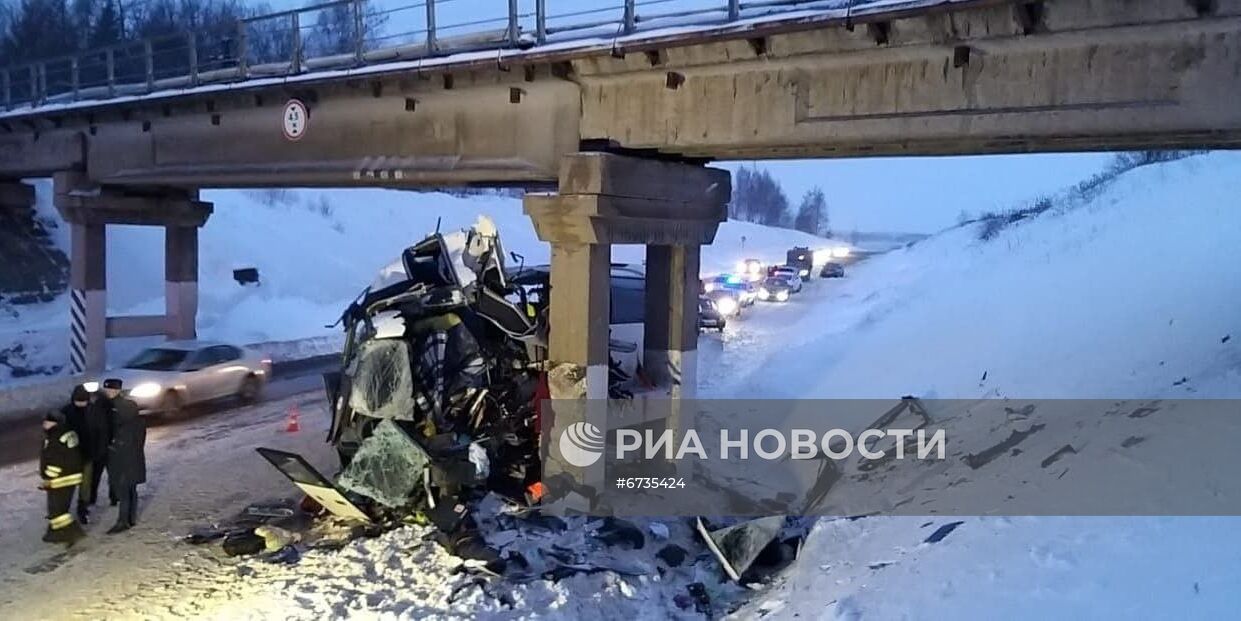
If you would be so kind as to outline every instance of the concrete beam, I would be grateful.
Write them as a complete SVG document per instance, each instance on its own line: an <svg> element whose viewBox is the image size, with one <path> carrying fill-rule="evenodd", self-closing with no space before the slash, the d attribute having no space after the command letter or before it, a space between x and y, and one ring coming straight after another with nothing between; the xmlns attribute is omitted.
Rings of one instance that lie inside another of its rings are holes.
<svg viewBox="0 0 1241 621"><path fill-rule="evenodd" d="M16 178L43 177L51 176L54 172L73 169L82 169L85 165L85 141L80 130L49 130L45 128L25 127L12 127L13 133L0 133L0 177Z"/></svg>
<svg viewBox="0 0 1241 621"><path fill-rule="evenodd" d="M539 239L550 242L608 244L625 243L698 245L711 243L720 222L727 218L726 206L731 194L731 178L728 171L674 162L667 162L603 153L582 152L566 156L560 167L559 194L530 194L524 201L525 212L533 218Z"/></svg>
<svg viewBox="0 0 1241 621"><path fill-rule="evenodd" d="M94 181L106 184L194 187L439 187L472 184L545 186L555 181L561 155L579 149L580 92L574 83L543 76L533 82L523 82L522 72L497 72L477 75L456 75L451 90L438 78L409 76L363 85L336 83L297 93L310 112L306 132L297 142L286 139L282 130L283 105L293 96L285 87L256 92L213 95L209 104L180 108L166 117L157 110L142 110L126 119L101 123L89 138L87 170Z"/></svg>
<svg viewBox="0 0 1241 621"><path fill-rule="evenodd" d="M731 174L726 170L644 158L624 156L602 152L579 152L562 157L559 173L559 193L563 195L602 195L695 205L727 205L731 196Z"/></svg>
<svg viewBox="0 0 1241 621"><path fill-rule="evenodd" d="M59 172L54 175L54 204L64 219L69 222L103 224L202 227L213 211L212 203L197 200L197 192L177 189L161 189L143 193L118 187L94 185L82 172Z"/></svg>
<svg viewBox="0 0 1241 621"><path fill-rule="evenodd" d="M1131 2L1119 0L1045 0L1039 13L1022 15L1018 3L967 3L931 14L909 13L884 23L882 41L877 43L872 29L833 24L811 30L770 35L759 42L737 39L665 49L656 67L637 54L592 57L573 62L583 88L582 139L606 141L621 147L689 156L733 159L985 153L1152 148L1241 147L1241 108L1232 103L1241 87L1236 67L1241 54L1241 1L1211 2L1212 10L1200 15L1191 2Z"/></svg>
<svg viewBox="0 0 1241 621"><path fill-rule="evenodd" d="M110 317L106 319L106 337L111 338L126 338L163 335L167 334L168 321L164 315L150 315L148 316L132 316Z"/></svg>
<svg viewBox="0 0 1241 621"><path fill-rule="evenodd" d="M543 241L597 244L643 244L647 243L697 245L712 243L720 222L726 219L726 205L691 205L684 203L595 195L558 195L528 194L524 201L524 212L533 219L537 236Z"/></svg>

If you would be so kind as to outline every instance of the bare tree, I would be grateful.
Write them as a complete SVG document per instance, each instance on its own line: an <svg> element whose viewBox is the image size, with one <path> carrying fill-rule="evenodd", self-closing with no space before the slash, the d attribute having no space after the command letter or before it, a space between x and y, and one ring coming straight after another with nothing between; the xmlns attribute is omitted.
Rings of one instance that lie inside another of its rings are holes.
<svg viewBox="0 0 1241 621"><path fill-rule="evenodd" d="M787 226L791 223L788 210L789 202L778 181L767 171L762 169L742 167L736 174L732 202L730 206L730 214L733 218L771 226Z"/></svg>
<svg viewBox="0 0 1241 621"><path fill-rule="evenodd" d="M794 221L794 228L809 234L830 236L830 226L828 209L824 192L817 186L805 193L802 199Z"/></svg>

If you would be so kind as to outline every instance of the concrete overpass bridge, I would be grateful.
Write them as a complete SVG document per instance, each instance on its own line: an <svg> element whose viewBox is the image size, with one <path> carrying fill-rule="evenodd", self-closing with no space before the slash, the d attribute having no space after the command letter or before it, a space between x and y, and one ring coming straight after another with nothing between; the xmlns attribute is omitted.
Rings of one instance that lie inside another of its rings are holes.
<svg viewBox="0 0 1241 621"><path fill-rule="evenodd" d="M348 186L411 188L474 184L556 189L525 200L541 238L552 244L555 300L551 357L586 374L587 394L599 396L606 378L607 251L611 243L648 244L648 360L677 395L693 385L698 248L711 241L730 194L728 174L703 165L713 159L931 155L1187 147L1234 148L1241 140L1241 0L927 0L798 2L789 0L615 0L615 18L569 24L539 0L531 13L508 1L494 31L436 28L436 1L418 0L427 20L413 40L384 48L367 39L359 6L348 0L327 5L355 11L353 45L344 49L312 50L302 36L309 9L246 21L222 41L204 42L199 34L138 44L138 51L111 49L5 69L0 76L0 181L53 175L59 209L73 225L74 349L81 369L101 367L106 337L158 332L180 337L193 335L196 306L196 232L211 212L196 194L204 187ZM167 226L168 315L162 317L108 319L104 314L103 227L117 223ZM285 42L256 52L256 27L267 39ZM29 195L17 188L0 197Z"/></svg>

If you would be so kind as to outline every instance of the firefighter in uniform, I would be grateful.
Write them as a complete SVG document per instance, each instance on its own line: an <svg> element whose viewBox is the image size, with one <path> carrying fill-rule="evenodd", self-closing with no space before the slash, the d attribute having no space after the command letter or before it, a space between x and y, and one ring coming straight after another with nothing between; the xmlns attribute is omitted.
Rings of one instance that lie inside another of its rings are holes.
<svg viewBox="0 0 1241 621"><path fill-rule="evenodd" d="M48 527L42 541L72 544L85 534L70 511L73 498L82 480L83 458L80 449L80 441L76 432L69 428L65 417L60 411L48 412L43 423L44 439L40 459L41 488L47 492Z"/></svg>
<svg viewBox="0 0 1241 621"><path fill-rule="evenodd" d="M105 411L92 405L90 393L81 385L77 385L73 390L69 403L60 409L69 428L77 433L81 452L83 457L83 480L79 490L77 508L78 521L83 525L89 524L89 509L95 502L96 493L106 461L109 427L109 423Z"/></svg>

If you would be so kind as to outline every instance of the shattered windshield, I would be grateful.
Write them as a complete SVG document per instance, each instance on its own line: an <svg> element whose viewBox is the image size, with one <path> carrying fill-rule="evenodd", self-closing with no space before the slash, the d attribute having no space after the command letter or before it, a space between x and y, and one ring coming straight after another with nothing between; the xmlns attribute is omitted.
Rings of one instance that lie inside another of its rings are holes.
<svg viewBox="0 0 1241 621"><path fill-rule="evenodd" d="M178 369L189 354L187 350L164 348L152 348L143 351L124 365L123 368L154 371L170 371Z"/></svg>
<svg viewBox="0 0 1241 621"><path fill-rule="evenodd" d="M362 344L358 353L356 370L352 377L349 405L356 413L377 418L393 418L404 420L413 420L413 385L408 344L400 339L373 339Z"/></svg>
<svg viewBox="0 0 1241 621"><path fill-rule="evenodd" d="M430 460L426 453L392 421L384 420L375 429L373 434L363 442L357 453L336 482L341 488L366 496L388 507L400 507L409 503L422 484L425 470Z"/></svg>

